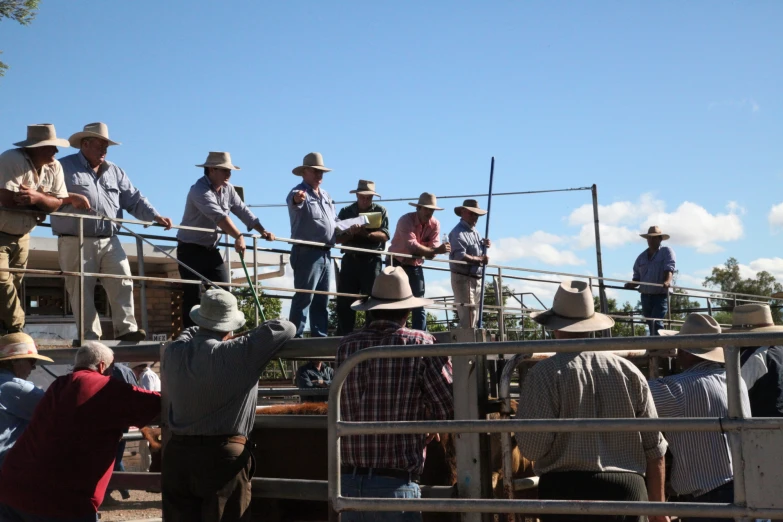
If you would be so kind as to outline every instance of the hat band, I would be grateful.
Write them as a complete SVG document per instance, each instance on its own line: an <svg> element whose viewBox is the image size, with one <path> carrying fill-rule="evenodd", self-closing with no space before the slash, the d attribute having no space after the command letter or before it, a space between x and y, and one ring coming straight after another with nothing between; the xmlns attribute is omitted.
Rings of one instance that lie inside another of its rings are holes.
<svg viewBox="0 0 783 522"><path fill-rule="evenodd" d="M595 315L595 311L591 314L589 316L583 317L565 316L567 315L560 314L556 312L552 309L550 309L549 312L550 314L562 319L573 320L585 320L593 318Z"/></svg>
<svg viewBox="0 0 783 522"><path fill-rule="evenodd" d="M5 355L32 354L38 353L34 344L23 342L10 344L0 347L0 354Z"/></svg>
<svg viewBox="0 0 783 522"><path fill-rule="evenodd" d="M396 302L406 300L414 297L412 293L407 296L408 297L398 298L383 298L377 297L373 295L370 295L370 298L376 300L376 301L389 302Z"/></svg>
<svg viewBox="0 0 783 522"><path fill-rule="evenodd" d="M732 325L732 328L751 328L768 327L775 326L774 323L760 323L756 324L744 324Z"/></svg>

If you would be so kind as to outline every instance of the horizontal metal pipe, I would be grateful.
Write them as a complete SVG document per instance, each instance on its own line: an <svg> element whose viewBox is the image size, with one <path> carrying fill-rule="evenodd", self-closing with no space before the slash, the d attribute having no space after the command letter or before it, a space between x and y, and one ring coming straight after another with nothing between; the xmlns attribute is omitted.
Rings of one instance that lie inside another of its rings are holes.
<svg viewBox="0 0 783 522"><path fill-rule="evenodd" d="M260 429L264 428L269 429L321 429L326 430L328 425L327 415L261 415L256 415L254 425L254 429Z"/></svg>
<svg viewBox="0 0 783 522"><path fill-rule="evenodd" d="M258 397L281 396L328 396L328 389L326 388L303 389L297 388L264 388L258 387Z"/></svg>

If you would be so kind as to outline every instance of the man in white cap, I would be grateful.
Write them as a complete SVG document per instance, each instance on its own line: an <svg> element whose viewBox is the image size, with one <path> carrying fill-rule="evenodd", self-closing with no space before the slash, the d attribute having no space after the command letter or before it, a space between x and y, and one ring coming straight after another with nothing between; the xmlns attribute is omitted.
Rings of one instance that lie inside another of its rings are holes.
<svg viewBox="0 0 783 522"><path fill-rule="evenodd" d="M68 196L65 186L61 164L55 157L59 147L69 147L68 141L57 138L54 126L50 124L28 125L26 140L13 144L19 148L10 149L0 154L0 269L26 269L29 247L29 234L39 222L45 219L45 213L56 211ZM24 308L18 296L24 274L0 271L0 326L9 333L22 331L25 324ZM15 210L33 210L39 213L13 212Z"/></svg>
<svg viewBox="0 0 783 522"><path fill-rule="evenodd" d="M44 395L43 391L27 380L39 361L53 362L53 360L38 353L35 343L29 335L20 332L6 335L0 338L0 467L6 455L25 429L32 418L35 408Z"/></svg>
<svg viewBox="0 0 783 522"><path fill-rule="evenodd" d="M321 153L311 152L304 157L303 164L293 169L292 174L302 177L302 182L291 190L286 199L289 215L292 239L320 243L326 246L311 246L296 244L291 249L290 261L293 272L295 289L325 292L329 291L332 270L331 245L335 245L336 223L337 219L333 200L321 186L324 173L332 170L325 167ZM326 337L328 333L328 295L303 292L296 292L291 302L289 319L296 327L296 337L302 337L309 313L311 337Z"/></svg>
<svg viewBox="0 0 783 522"><path fill-rule="evenodd" d="M246 324L244 314L239 310L235 296L223 290L209 288L202 297L201 302L189 312L197 326L184 330L177 339L166 348L162 362L162 380L166 382L169 406L165 413L172 437L165 450L162 464L163 516L169 522L248 520L251 497L251 480L255 466L251 444L248 440L254 426L258 380L268 362L295 333L294 325L284 320L268 321L242 335L233 337L232 333Z"/></svg>
<svg viewBox="0 0 783 522"><path fill-rule="evenodd" d="M647 240L648 248L637 257L633 267L633 280L640 283L626 283L624 288L633 289L638 287L641 294L642 311L645 318L653 318L648 323L650 335L658 335L658 330L663 329L663 321L654 319L664 319L668 311L668 295L673 283L673 276L676 269L676 257L673 249L667 246L661 246L662 241L670 239L669 235L663 233L659 226L651 226L646 234L639 235Z"/></svg>
<svg viewBox="0 0 783 522"><path fill-rule="evenodd" d="M515 433L522 455L534 462L534 469L539 478L539 498L549 500L664 501L665 456L667 444L660 432L535 432ZM557 354L536 364L523 379L517 415L519 419L657 418L657 412L645 377L632 363L616 355L602 351L585 351ZM594 299L590 288L584 281L565 281L558 287L551 310L532 314L530 318L554 332L555 339L583 339L589 337L591 332L609 329L615 324L612 318L594 311ZM570 515L549 515L541 517L544 522L582 520ZM650 516L650 522L661 522L669 518ZM639 517L616 517L620 520L639 520Z"/></svg>
<svg viewBox="0 0 783 522"><path fill-rule="evenodd" d="M374 196L381 197L375 190L374 181L359 180L357 188L349 192L356 195L357 201L341 209L338 215L339 220L346 220L356 218L361 214L371 213L380 215L377 223L371 223L366 226L355 226L350 228L343 234L338 234L336 240L343 245L358 248L381 251L385 250L386 241L390 238L388 217L386 208L372 201ZM372 254L343 250L343 258L338 277L337 291L341 293L369 295L375 280L382 268L381 256ZM356 312L350 308L354 298L337 296L336 301L336 308L338 327L338 336L350 333L354 330L356 319Z"/></svg>
<svg viewBox="0 0 783 522"><path fill-rule="evenodd" d="M177 233L177 259L211 281L230 283L230 270L225 262L218 246L220 235L214 229L218 228L235 240L235 249L240 256L244 256L246 245L241 233L230 217L231 212L250 230L256 230L264 239L271 241L275 239L274 235L263 227L258 219L245 204L229 180L234 170L240 170L240 167L233 165L229 152L209 152L207 159L203 164L195 165L203 168L204 174L190 189L187 198L181 225L184 226L213 229L213 233L181 229ZM195 284L183 284L182 327L194 326L188 312L198 303L200 286ZM181 279L199 281L200 277L180 264L179 271Z"/></svg>
<svg viewBox="0 0 783 522"><path fill-rule="evenodd" d="M450 363L447 358L408 357L389 359L370 359L352 370L345 381L341 397L341 415L344 422L378 421L382 422L451 419L453 415L453 398L450 379ZM421 498L418 480L424 468L426 444L437 435L407 434L377 434L341 438L342 495L348 497ZM412 296L407 276L402 267L386 267L376 279L369 297L356 301L352 306L354 310L372 312L373 321L366 327L343 337L337 351L336 362L338 366L355 353L374 346L435 344L432 334L404 327L412 310L433 302ZM421 520L421 513L384 513L380 519L380 513L345 512L340 515L343 522L352 522L381 519L413 522Z"/></svg>
<svg viewBox="0 0 783 522"><path fill-rule="evenodd" d="M402 266L408 276L414 297L423 297L425 293L425 280L422 266L424 262L423 258L432 259L436 255L450 252L452 247L447 243L440 244L440 223L434 216L434 211L444 210L437 206L437 199L435 195L426 192L421 194L417 203L408 203L417 210L404 215L398 220L394 236L388 249L391 252L420 256L419 258L396 258L391 255L390 264ZM426 312L422 306L412 311L412 329L426 331Z"/></svg>
<svg viewBox="0 0 783 522"><path fill-rule="evenodd" d="M659 417L695 417L728 418L728 400L724 354L721 346L712 349L680 348L677 353L677 364L681 373L648 381ZM719 432L686 432L674 431L665 434L673 459L670 483L680 502L734 503L734 488L731 450L727 434ZM721 334L721 327L713 317L696 313L688 315L679 332L671 330L660 330L658 335L676 335ZM741 379L741 407L746 415L750 416L747 388ZM732 521L733 518L680 518L680 520Z"/></svg>
<svg viewBox="0 0 783 522"><path fill-rule="evenodd" d="M488 248L492 245L489 239L482 239L476 227L479 217L487 214L486 210L480 208L476 199L465 199L463 204L454 209L455 214L461 218L459 222L449 234L449 242L451 246L450 259L466 262L470 265L450 264L452 290L454 294L454 300L458 307L459 328L475 328L478 317L478 305L480 301L480 281L482 277L484 266L489 263L489 259L485 252L484 247Z"/></svg>
<svg viewBox="0 0 783 522"><path fill-rule="evenodd" d="M140 220L153 221L169 229L173 225L169 218L161 216L143 195L134 187L126 173L117 165L106 160L108 147L120 144L110 139L107 125L99 122L86 125L83 131L73 134L69 139L70 145L80 151L61 160L66 186L72 200L78 200L78 204L62 206L61 212L103 216L111 218L123 218L123 210ZM131 276L130 264L117 235L119 224L111 221L83 219L84 251L84 267L79 267L79 219L53 216L51 220L53 233L58 236L59 263L62 271L101 273ZM133 281L116 278L102 278L101 282L109 299L116 340L143 341L147 333L139 329L134 316ZM94 301L95 277L86 277L84 281L84 335L86 339L100 339L103 335ZM80 312L79 295L79 277L72 276L65 279L72 309L78 325Z"/></svg>

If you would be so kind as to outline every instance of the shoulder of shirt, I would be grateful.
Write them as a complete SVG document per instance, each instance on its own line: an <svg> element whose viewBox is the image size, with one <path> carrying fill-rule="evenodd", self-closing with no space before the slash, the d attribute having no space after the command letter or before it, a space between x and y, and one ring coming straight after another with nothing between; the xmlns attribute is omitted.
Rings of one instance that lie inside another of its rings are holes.
<svg viewBox="0 0 783 522"><path fill-rule="evenodd" d="M20 158L24 158L25 156L24 149L20 148L12 148L0 153L0 159L5 160L16 160Z"/></svg>

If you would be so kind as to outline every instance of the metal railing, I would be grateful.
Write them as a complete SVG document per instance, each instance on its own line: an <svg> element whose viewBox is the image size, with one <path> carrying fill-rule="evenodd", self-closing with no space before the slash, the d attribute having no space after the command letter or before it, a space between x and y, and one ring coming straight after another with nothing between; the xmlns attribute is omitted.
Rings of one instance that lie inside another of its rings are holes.
<svg viewBox="0 0 783 522"><path fill-rule="evenodd" d="M349 357L336 371L329 393L329 497L335 511L402 511L605 515L656 515L661 516L783 518L783 509L755 508L746 504L744 465L740 435L743 430L783 430L783 418L744 418L740 400L740 380L739 347L783 344L783 333L746 333L741 334L687 335L667 337L584 339L495 343L461 343L437 346L381 346L364 349ZM340 438L353 435L388 434L543 432L612 432L653 431L697 431L728 432L731 446L735 493L733 504L603 501L585 501L485 499L391 499L343 497L341 493L341 470ZM497 353L533 354L539 352L575 353L585 351L648 350L667 350L677 348L709 348L725 345L728 397L728 418L604 419L468 420L377 422L345 422L340 418L341 394L344 383L350 372L363 362L376 358L384 358L491 355Z"/></svg>

